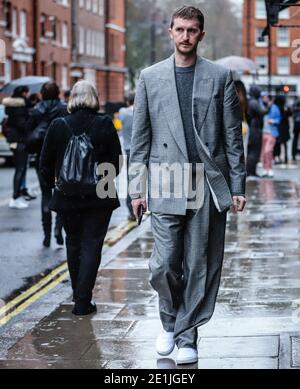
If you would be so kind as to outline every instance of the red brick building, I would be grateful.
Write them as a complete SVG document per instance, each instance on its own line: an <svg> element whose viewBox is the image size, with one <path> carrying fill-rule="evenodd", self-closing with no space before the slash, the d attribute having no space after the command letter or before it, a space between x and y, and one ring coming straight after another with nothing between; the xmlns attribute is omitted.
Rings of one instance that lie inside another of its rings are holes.
<svg viewBox="0 0 300 389"><path fill-rule="evenodd" d="M300 56L297 60L295 51L299 45L299 28L288 28L289 24L300 25L300 7L290 7L280 13L279 25L287 26L279 28L271 27L271 50L272 54L271 69L272 77L271 81L274 89L286 84L291 86L291 94L300 94ZM262 41L261 35L267 24L265 0L244 0L243 9L243 55L254 60L260 66L258 83L265 87L268 83L269 64L268 55L268 50L269 42L267 37ZM245 82L249 84L253 82L253 77L245 77Z"/></svg>
<svg viewBox="0 0 300 389"><path fill-rule="evenodd" d="M83 78L95 83L99 92L102 106L109 102L119 102L124 100L125 64L125 0L0 0L0 39L5 40L7 61L0 65L0 85L12 79L27 75L38 75L49 76L58 83L63 90L69 89L77 80Z"/></svg>
<svg viewBox="0 0 300 389"><path fill-rule="evenodd" d="M74 83L78 78L84 78L94 83L97 87L99 92L101 103L103 106L108 102L116 102L123 101L124 97L125 53L124 47L125 41L125 0L94 0L90 1L86 0L73 0L73 36L74 36L72 52L72 68L71 75Z"/></svg>
<svg viewBox="0 0 300 389"><path fill-rule="evenodd" d="M126 17L125 12L125 0L107 0L106 21L106 62L108 74L107 81L108 101L114 102L123 101L124 91L125 75L126 71L125 66L126 49L125 46L125 21Z"/></svg>
<svg viewBox="0 0 300 389"><path fill-rule="evenodd" d="M34 72L34 62L35 54L34 41L32 5L32 0L23 0L22 2L17 0L0 0L0 38L5 42L6 52L6 62L0 65L0 83L4 83L14 78L18 78Z"/></svg>
<svg viewBox="0 0 300 389"><path fill-rule="evenodd" d="M71 0L53 0L47 1L39 0L35 0L33 12L36 20L34 24L36 45L36 74L50 77L58 83L63 90L70 88L70 57L72 40L71 29L72 23Z"/></svg>

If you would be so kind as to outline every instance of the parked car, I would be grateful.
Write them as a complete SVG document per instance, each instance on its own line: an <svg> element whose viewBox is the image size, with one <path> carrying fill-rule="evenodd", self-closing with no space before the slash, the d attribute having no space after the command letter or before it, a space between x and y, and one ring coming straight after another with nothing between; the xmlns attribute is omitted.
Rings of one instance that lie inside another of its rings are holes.
<svg viewBox="0 0 300 389"><path fill-rule="evenodd" d="M7 162L11 162L13 157L13 154L10 149L9 145L6 140L6 139L2 133L2 128L1 124L5 116L5 109L3 105L0 105L0 158L3 158L7 160Z"/></svg>

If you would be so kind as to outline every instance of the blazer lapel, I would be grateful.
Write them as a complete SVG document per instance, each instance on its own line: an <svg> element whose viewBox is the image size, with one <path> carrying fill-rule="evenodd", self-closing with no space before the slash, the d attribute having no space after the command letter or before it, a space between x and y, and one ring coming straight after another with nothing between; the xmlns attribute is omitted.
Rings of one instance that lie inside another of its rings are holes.
<svg viewBox="0 0 300 389"><path fill-rule="evenodd" d="M196 65L194 81L193 96L193 113L195 122L196 130L199 135L206 118L210 103L212 99L213 89L214 85L214 81L212 77L208 74L207 69L207 63L200 57L198 57Z"/></svg>
<svg viewBox="0 0 300 389"><path fill-rule="evenodd" d="M187 150L185 134L182 119L180 106L178 96L175 74L175 59L173 54L166 62L166 65L164 70L159 77L162 82L161 88L162 98L162 108L167 119L168 124L171 132L177 144L184 156L188 159L188 155Z"/></svg>

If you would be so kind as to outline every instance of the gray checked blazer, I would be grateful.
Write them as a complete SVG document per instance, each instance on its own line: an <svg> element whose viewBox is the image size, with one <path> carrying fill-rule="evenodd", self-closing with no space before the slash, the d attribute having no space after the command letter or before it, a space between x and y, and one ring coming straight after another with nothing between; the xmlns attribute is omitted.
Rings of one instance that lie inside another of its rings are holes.
<svg viewBox="0 0 300 389"><path fill-rule="evenodd" d="M203 58L198 56L196 65L193 92L193 119L196 136L197 149L204 166L205 176L209 185L215 204L220 213L227 210L232 206L232 195L245 195L246 177L245 161L242 137L242 116L238 97L230 71ZM151 184L151 169L148 169L151 163L162 163L169 165L176 163L181 165L188 164L188 155L177 91L175 76L175 59L173 55L168 59L142 71L137 90L134 111L133 129L129 172L130 182L129 191L132 199L146 196L147 190L147 182ZM152 198L150 192L148 198L150 212L154 212L181 215L185 215L187 208L187 199L185 195L180 198Z"/></svg>

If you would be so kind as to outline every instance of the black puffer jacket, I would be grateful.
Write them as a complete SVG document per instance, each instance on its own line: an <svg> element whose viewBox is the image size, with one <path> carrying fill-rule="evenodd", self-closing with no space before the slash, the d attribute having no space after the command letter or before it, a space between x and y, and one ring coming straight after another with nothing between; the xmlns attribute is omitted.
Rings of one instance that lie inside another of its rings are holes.
<svg viewBox="0 0 300 389"><path fill-rule="evenodd" d="M5 112L8 117L7 126L9 128L7 140L10 143L25 143L28 134L27 129L27 123L29 115L29 105L25 98L17 98L9 97L3 99L2 103L5 107Z"/></svg>

